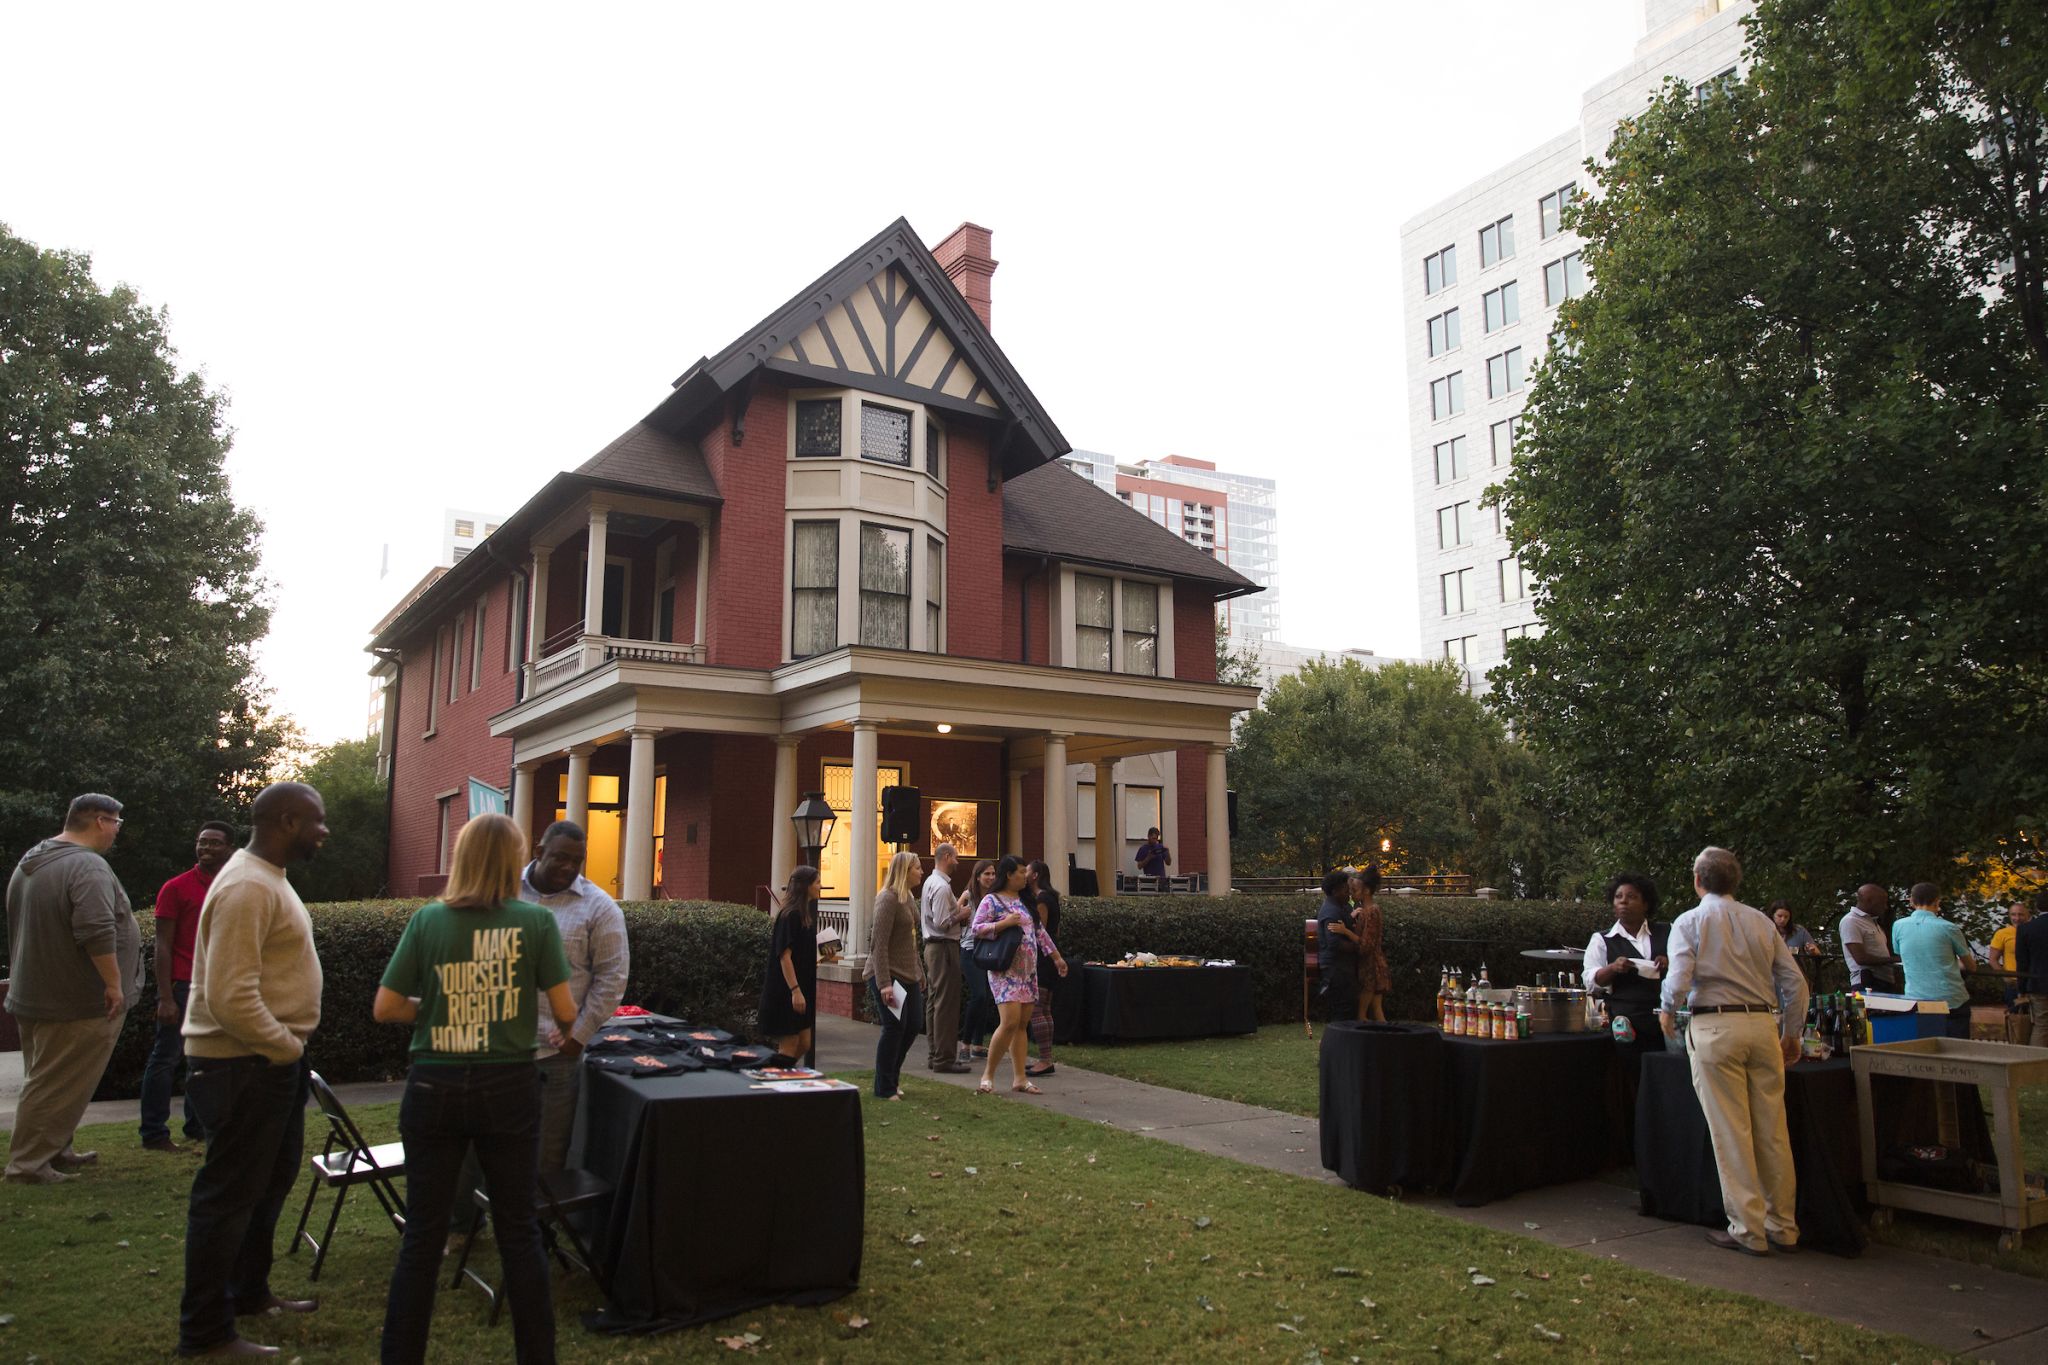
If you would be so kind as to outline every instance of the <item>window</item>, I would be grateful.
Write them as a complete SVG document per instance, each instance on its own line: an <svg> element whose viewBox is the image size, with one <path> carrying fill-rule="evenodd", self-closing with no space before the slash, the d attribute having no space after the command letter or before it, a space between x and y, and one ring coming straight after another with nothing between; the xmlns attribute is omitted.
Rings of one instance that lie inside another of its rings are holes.
<svg viewBox="0 0 2048 1365"><path fill-rule="evenodd" d="M1495 289L1488 291L1482 296L1484 330L1489 333L1519 321L1518 285L1517 281L1510 281Z"/></svg>
<svg viewBox="0 0 2048 1365"><path fill-rule="evenodd" d="M447 700L451 703L458 699L461 673L461 651L465 632L463 619L458 616L452 628L450 637Z"/></svg>
<svg viewBox="0 0 2048 1365"><path fill-rule="evenodd" d="M1731 67L1716 74L1694 88L1695 104L1703 105L1710 99L1736 83L1738 79L1737 68Z"/></svg>
<svg viewBox="0 0 2048 1365"><path fill-rule="evenodd" d="M458 546L453 549L451 556L451 563L458 563L466 557L471 551L472 547L466 546Z"/></svg>
<svg viewBox="0 0 2048 1365"><path fill-rule="evenodd" d="M934 480L940 479L940 461L943 432L937 421L927 411L925 427L925 466L927 475Z"/></svg>
<svg viewBox="0 0 2048 1365"><path fill-rule="evenodd" d="M1508 642L1514 639L1527 638L1531 632L1531 625L1524 624L1503 629L1502 633L1503 653L1507 650Z"/></svg>
<svg viewBox="0 0 2048 1365"><path fill-rule="evenodd" d="M1555 307L1567 299L1582 295L1586 288L1580 253L1574 252L1545 266L1545 306Z"/></svg>
<svg viewBox="0 0 2048 1365"><path fill-rule="evenodd" d="M1460 333L1459 310L1454 308L1428 319L1428 339L1429 355L1435 356L1460 345Z"/></svg>
<svg viewBox="0 0 2048 1365"><path fill-rule="evenodd" d="M1125 580L1121 583L1123 612L1122 633L1123 672L1147 676L1158 676L1159 610L1159 589L1156 583Z"/></svg>
<svg viewBox="0 0 2048 1365"><path fill-rule="evenodd" d="M1126 786L1124 790L1125 814L1122 830L1127 843L1141 842L1147 830L1163 827L1162 810L1162 789L1157 787Z"/></svg>
<svg viewBox="0 0 2048 1365"><path fill-rule="evenodd" d="M1457 282L1457 275L1455 245L1451 245L1425 258L1425 295L1432 295Z"/></svg>
<svg viewBox="0 0 2048 1365"><path fill-rule="evenodd" d="M1442 550L1470 543L1472 526L1472 502L1464 501L1439 509L1438 515L1439 529L1439 546Z"/></svg>
<svg viewBox="0 0 2048 1365"><path fill-rule="evenodd" d="M838 398L797 400L796 405L796 456L801 457L837 457L841 451L841 402Z"/></svg>
<svg viewBox="0 0 2048 1365"><path fill-rule="evenodd" d="M1488 398L1498 398L1523 387L1522 348L1515 347L1488 359Z"/></svg>
<svg viewBox="0 0 2048 1365"><path fill-rule="evenodd" d="M456 537L466 539L475 538L474 523L469 520L455 520L453 533Z"/></svg>
<svg viewBox="0 0 2048 1365"><path fill-rule="evenodd" d="M453 819L453 796L442 796L437 803L437 844L436 873L443 874L448 873Z"/></svg>
<svg viewBox="0 0 2048 1365"><path fill-rule="evenodd" d="M428 709L426 735L431 736L436 732L440 702L440 679L442 675L444 652L444 644L447 634L446 630L436 630L429 678Z"/></svg>
<svg viewBox="0 0 2048 1365"><path fill-rule="evenodd" d="M835 521L807 521L794 524L792 587L792 657L799 658L827 652L837 647L839 522Z"/></svg>
<svg viewBox="0 0 2048 1365"><path fill-rule="evenodd" d="M516 671L520 663L522 633L526 624L525 600L526 582L524 578L513 578L508 585L507 636L507 659L506 668L508 672Z"/></svg>
<svg viewBox="0 0 2048 1365"><path fill-rule="evenodd" d="M483 670L483 658L486 628L486 609L487 599L480 597L477 602L473 614L472 642L470 657L470 691L475 692L481 685Z"/></svg>
<svg viewBox="0 0 2048 1365"><path fill-rule="evenodd" d="M1517 415L1492 424L1489 430L1492 462L1496 468L1511 463L1522 418Z"/></svg>
<svg viewBox="0 0 2048 1365"><path fill-rule="evenodd" d="M1463 411L1464 404L1462 372L1455 372L1431 382L1430 389L1431 420L1440 420Z"/></svg>
<svg viewBox="0 0 2048 1365"><path fill-rule="evenodd" d="M861 458L908 467L911 463L911 413L906 410L863 401L861 405Z"/></svg>
<svg viewBox="0 0 2048 1365"><path fill-rule="evenodd" d="M1466 567L1440 575L1441 615L1448 616L1460 614L1477 606L1477 602L1472 593L1472 568Z"/></svg>
<svg viewBox="0 0 2048 1365"><path fill-rule="evenodd" d="M926 578L926 649L931 652L944 652L942 617L944 582L944 545L935 538L928 538L928 558Z"/></svg>
<svg viewBox="0 0 2048 1365"><path fill-rule="evenodd" d="M1455 663L1462 668L1469 667L1477 639L1476 634L1447 639L1444 644L1444 658Z"/></svg>
<svg viewBox="0 0 2048 1365"><path fill-rule="evenodd" d="M1433 449L1435 459L1436 481L1439 485L1464 477L1467 471L1464 449L1466 439L1461 436L1436 444Z"/></svg>
<svg viewBox="0 0 2048 1365"><path fill-rule="evenodd" d="M1099 671L1111 671L1111 641L1113 624L1112 579L1077 573L1074 578L1077 667Z"/></svg>
<svg viewBox="0 0 2048 1365"><path fill-rule="evenodd" d="M909 647L910 531L866 522L860 525L860 553L859 644L904 649Z"/></svg>
<svg viewBox="0 0 2048 1365"><path fill-rule="evenodd" d="M1499 582L1502 602L1521 601L1528 596L1525 573L1517 558L1511 556L1498 561Z"/></svg>
<svg viewBox="0 0 2048 1365"><path fill-rule="evenodd" d="M1562 230L1562 213L1576 196L1576 184L1568 184L1539 199L1539 236L1546 239Z"/></svg>
<svg viewBox="0 0 2048 1365"><path fill-rule="evenodd" d="M1480 262L1483 269L1514 255L1513 219L1511 215L1481 229L1479 237Z"/></svg>

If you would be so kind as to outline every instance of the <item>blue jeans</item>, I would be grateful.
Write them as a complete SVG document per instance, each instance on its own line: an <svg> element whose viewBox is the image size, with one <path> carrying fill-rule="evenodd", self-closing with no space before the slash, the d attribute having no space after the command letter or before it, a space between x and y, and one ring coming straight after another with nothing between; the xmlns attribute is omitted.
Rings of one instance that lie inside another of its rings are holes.
<svg viewBox="0 0 2048 1365"><path fill-rule="evenodd" d="M989 986L987 971L974 961L973 950L964 946L961 951L961 967L964 987L959 1040L963 1046L977 1043L992 1033L998 1022L996 1006Z"/></svg>
<svg viewBox="0 0 2048 1365"><path fill-rule="evenodd" d="M275 1229L281 1209L298 1176L304 1141L304 1111L308 1094L308 1068L303 1060L279 1066L257 1056L191 1059L187 1093L208 1140L205 1160L191 1184L185 1250L185 1281L180 1309L179 1350L191 1354L236 1338L235 1310L258 1308L269 1299Z"/></svg>
<svg viewBox="0 0 2048 1365"><path fill-rule="evenodd" d="M871 979L867 983L871 1006L881 1026L877 1045L874 1082L876 1098L886 1099L898 1093L902 1064L914 1042L923 1018L921 991L916 985L896 985L903 997L900 1017L891 1012L884 1001L877 981Z"/></svg>
<svg viewBox="0 0 2048 1365"><path fill-rule="evenodd" d="M555 1326L548 1267L535 1209L542 1101L537 1069L529 1062L496 1064L414 1064L401 1105L400 1126L406 1154L406 1227L388 1291L381 1350L384 1365L414 1365L424 1361L442 1256L465 1153L473 1146L486 1180L503 1273L501 1290L512 1317L516 1360L522 1365L550 1365L555 1359Z"/></svg>
<svg viewBox="0 0 2048 1365"><path fill-rule="evenodd" d="M172 1094L177 1071L185 1057L181 1029L190 988L189 982L180 981L173 984L174 997L179 1011L179 1021L168 1025L158 1023L141 1084L139 1137L144 1142L170 1137L169 1122ZM190 1140L203 1140L204 1133L195 1116L190 1092L189 1076L184 1105L184 1134Z"/></svg>

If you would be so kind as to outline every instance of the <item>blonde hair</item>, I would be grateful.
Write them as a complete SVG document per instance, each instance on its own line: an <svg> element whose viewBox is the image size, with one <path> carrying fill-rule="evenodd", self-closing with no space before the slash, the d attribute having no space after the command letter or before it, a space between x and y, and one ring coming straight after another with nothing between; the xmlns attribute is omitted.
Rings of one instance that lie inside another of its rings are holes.
<svg viewBox="0 0 2048 1365"><path fill-rule="evenodd" d="M884 888L894 892L906 905L915 906L919 899L919 885L922 869L921 861L918 855L908 850L900 850L893 856L884 879Z"/></svg>
<svg viewBox="0 0 2048 1365"><path fill-rule="evenodd" d="M490 908L517 898L526 851L526 840L516 822L507 816L494 813L474 817L463 826L455 844L448 881L442 900L452 908Z"/></svg>

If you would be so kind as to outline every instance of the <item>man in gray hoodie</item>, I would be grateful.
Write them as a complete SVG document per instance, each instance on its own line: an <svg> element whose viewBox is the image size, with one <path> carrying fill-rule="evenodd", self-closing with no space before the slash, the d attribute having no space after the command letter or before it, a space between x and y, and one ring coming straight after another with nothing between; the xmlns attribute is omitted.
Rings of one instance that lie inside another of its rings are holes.
<svg viewBox="0 0 2048 1365"><path fill-rule="evenodd" d="M59 1184L98 1159L96 1152L76 1152L71 1145L79 1121L106 1068L126 1014L141 993L140 936L130 902L103 855L113 846L121 825L121 803L103 794L84 794L71 801L63 832L25 853L11 877L6 894L7 945L12 976L5 1007L16 1016L22 1043L24 1075L4 1178L20 1184Z"/></svg>

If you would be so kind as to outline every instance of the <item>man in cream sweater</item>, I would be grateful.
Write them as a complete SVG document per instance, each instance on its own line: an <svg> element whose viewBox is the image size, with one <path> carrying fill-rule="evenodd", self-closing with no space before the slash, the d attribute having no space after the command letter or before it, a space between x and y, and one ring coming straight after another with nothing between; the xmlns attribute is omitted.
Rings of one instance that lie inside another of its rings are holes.
<svg viewBox="0 0 2048 1365"><path fill-rule="evenodd" d="M283 1300L269 1288L275 1226L300 1166L308 1085L304 1043L320 1021L322 976L306 908L285 877L286 866L313 856L327 837L323 802L317 790L299 783L277 783L260 792L253 805L250 846L234 854L212 883L201 910L184 1032L189 1069L188 1093L207 1138L206 1157L190 1193L178 1351L181 1356L232 1357L275 1355L278 1349L239 1338L237 1316L314 1311L317 1300Z"/></svg>

